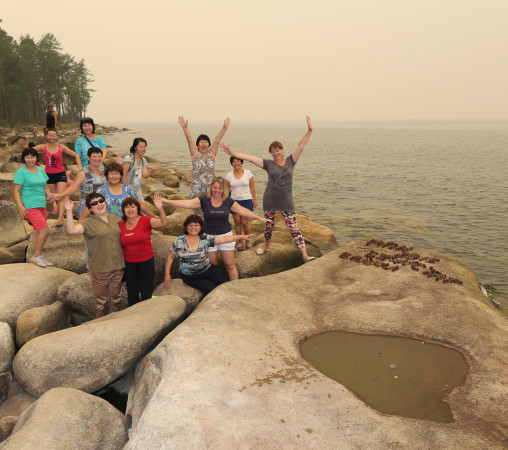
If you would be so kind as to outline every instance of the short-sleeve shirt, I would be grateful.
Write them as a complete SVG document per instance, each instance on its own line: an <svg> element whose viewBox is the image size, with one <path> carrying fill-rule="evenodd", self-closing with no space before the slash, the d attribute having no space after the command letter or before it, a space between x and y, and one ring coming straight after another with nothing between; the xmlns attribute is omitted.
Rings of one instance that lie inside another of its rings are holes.
<svg viewBox="0 0 508 450"><path fill-rule="evenodd" d="M78 208L82 211L84 209L87 195L94 192L97 192L98 189L106 184L106 179L104 175L103 169L101 167L101 176L97 176L90 166L88 166L83 168L83 172L85 176L85 180L81 183L81 194L80 199L78 204Z"/></svg>
<svg viewBox="0 0 508 450"><path fill-rule="evenodd" d="M292 196L292 182L295 163L291 155L287 157L283 166L276 164L273 160L263 159L263 169L268 173L268 179L263 198L263 209L266 211L281 211L294 212L294 204Z"/></svg>
<svg viewBox="0 0 508 450"><path fill-rule="evenodd" d="M241 178L235 178L233 171L228 173L225 178L230 184L231 190L231 197L235 200L248 200L252 199L252 193L250 189L250 180L253 176L250 170L246 169L243 169L243 174Z"/></svg>
<svg viewBox="0 0 508 450"><path fill-rule="evenodd" d="M107 213L108 223L98 217L92 215L83 220L81 223L85 230L84 237L88 248L89 266L90 272L108 272L121 269L125 267L122 248L120 241L120 229L119 224L122 220L114 215Z"/></svg>
<svg viewBox="0 0 508 450"><path fill-rule="evenodd" d="M37 173L32 173L24 166L17 170L14 176L14 184L21 185L21 201L26 209L39 208L46 208L46 202L45 187L48 177L43 168L39 166L35 166L37 170Z"/></svg>
<svg viewBox="0 0 508 450"><path fill-rule="evenodd" d="M99 188L98 188L96 192L104 196L106 202L107 212L115 215L121 218L123 215L121 206L124 199L128 197L137 198L137 196L130 186L122 185L122 193L118 195L115 195L111 193L107 184L106 184Z"/></svg>
<svg viewBox="0 0 508 450"><path fill-rule="evenodd" d="M205 233L213 235L221 235L231 231L231 225L229 222L230 209L235 201L230 197L226 198L218 208L214 207L211 202L211 199L206 196L200 196L199 198L204 218L204 229Z"/></svg>
<svg viewBox="0 0 508 450"><path fill-rule="evenodd" d="M54 153L49 152L45 144L43 148L43 153L45 164L45 169L46 173L54 174L63 172L65 169L63 165L63 153L62 146L58 143L58 150Z"/></svg>
<svg viewBox="0 0 508 450"><path fill-rule="evenodd" d="M148 164L145 158L141 156L141 161L137 161L134 155L126 155L122 161L130 163L130 167L127 173L126 177L126 181L129 186L135 191L139 199L143 199L143 196L141 188L141 182L143 174L144 168Z"/></svg>
<svg viewBox="0 0 508 450"><path fill-rule="evenodd" d="M180 257L180 270L183 275L189 276L196 275L203 272L209 268L211 264L208 254L208 248L215 245L215 236L200 235L197 249L193 252L189 247L187 241L186 236L179 236L174 242L171 248L172 252Z"/></svg>
<svg viewBox="0 0 508 450"><path fill-rule="evenodd" d="M92 146L87 140L84 135L76 140L75 145L75 150L74 148L75 153L80 155L81 163L83 168L89 165L88 156L88 151ZM101 136L96 136L95 139L90 139L94 146L102 149L106 149L106 144L104 140Z"/></svg>
<svg viewBox="0 0 508 450"><path fill-rule="evenodd" d="M126 229L126 223L122 220L120 223L120 227L121 233L120 242L123 248L124 260L130 262L141 262L146 261L154 257L154 253L151 241L151 217L147 216L140 216L137 224L132 230Z"/></svg>

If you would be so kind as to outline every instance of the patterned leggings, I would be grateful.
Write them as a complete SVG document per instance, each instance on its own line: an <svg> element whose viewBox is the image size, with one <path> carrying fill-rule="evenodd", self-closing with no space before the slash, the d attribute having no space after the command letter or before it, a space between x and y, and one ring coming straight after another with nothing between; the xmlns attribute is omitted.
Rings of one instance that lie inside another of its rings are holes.
<svg viewBox="0 0 508 450"><path fill-rule="evenodd" d="M286 225L294 240L296 245L299 249L305 248L304 240L302 235L298 227L295 212L280 211L283 217ZM264 211L264 217L273 221L265 224L264 236L266 242L270 242L272 234L274 227L274 219L276 211Z"/></svg>

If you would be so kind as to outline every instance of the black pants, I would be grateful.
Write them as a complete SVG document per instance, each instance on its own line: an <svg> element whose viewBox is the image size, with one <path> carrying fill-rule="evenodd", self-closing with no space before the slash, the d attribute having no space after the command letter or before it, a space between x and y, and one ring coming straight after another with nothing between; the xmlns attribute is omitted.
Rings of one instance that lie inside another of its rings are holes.
<svg viewBox="0 0 508 450"><path fill-rule="evenodd" d="M189 276L182 274L181 276L184 283L188 285L201 291L205 296L218 286L226 282L227 281L223 275L219 271L215 265L211 264L209 268L205 270L205 271L195 275Z"/></svg>
<svg viewBox="0 0 508 450"><path fill-rule="evenodd" d="M154 281L154 258L141 262L131 262L125 261L124 277L127 285L127 289L129 306L152 297Z"/></svg>

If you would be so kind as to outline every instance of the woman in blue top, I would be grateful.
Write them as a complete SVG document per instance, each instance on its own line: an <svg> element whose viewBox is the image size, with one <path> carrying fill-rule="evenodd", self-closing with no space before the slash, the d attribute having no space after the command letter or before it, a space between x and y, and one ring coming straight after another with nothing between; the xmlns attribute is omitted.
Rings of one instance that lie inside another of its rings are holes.
<svg viewBox="0 0 508 450"><path fill-rule="evenodd" d="M122 203L124 199L129 197L138 198L133 189L129 186L121 183L122 178L124 171L122 166L117 163L110 163L105 168L104 174L107 180L106 184L98 188L96 192L104 196L106 203L106 208L108 213L113 214L121 218L123 217L122 208ZM140 201L142 211L148 216L155 217L152 212L143 201ZM78 221L80 221L87 217L91 214L88 208L85 208Z"/></svg>
<svg viewBox="0 0 508 450"><path fill-rule="evenodd" d="M13 195L21 219L28 219L32 225L34 230L34 256L29 260L33 263L41 267L53 266L53 264L45 259L42 255L43 245L49 234L49 229L47 224L46 199L51 193L47 184L48 177L43 168L36 165L39 158L39 153L32 147L28 147L23 150L21 156L26 166L20 168L15 174Z"/></svg>
<svg viewBox="0 0 508 450"><path fill-rule="evenodd" d="M88 151L91 147L95 147L101 149L103 156L103 161L106 157L107 153L106 144L103 138L95 135L95 124L92 118L82 118L80 121L80 130L84 135L76 140L74 150L76 154L76 162L80 171L89 164L88 157Z"/></svg>

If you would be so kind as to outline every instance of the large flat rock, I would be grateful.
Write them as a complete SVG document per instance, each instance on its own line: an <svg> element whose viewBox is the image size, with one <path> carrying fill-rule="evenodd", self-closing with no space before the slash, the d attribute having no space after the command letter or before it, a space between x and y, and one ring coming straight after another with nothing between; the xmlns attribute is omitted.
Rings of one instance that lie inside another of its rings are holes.
<svg viewBox="0 0 508 450"><path fill-rule="evenodd" d="M508 383L506 363L508 359L508 321L491 305L479 289L475 276L458 261L425 250L414 250L423 256L440 258L433 266L449 277L462 280L463 284L437 282L406 266L392 272L372 265L367 266L339 256L346 251L353 255L364 255L367 241L360 241L341 248L299 268L266 277L240 280L222 285L205 298L188 318L138 364L129 396L127 414L131 417L133 426L127 448L410 448L504 448L508 440ZM410 336L445 343L463 352L472 368L464 386L455 390L447 397L456 422L448 424L384 415L370 407L345 387L323 375L301 357L298 344L304 337L330 330L337 330Z"/></svg>

